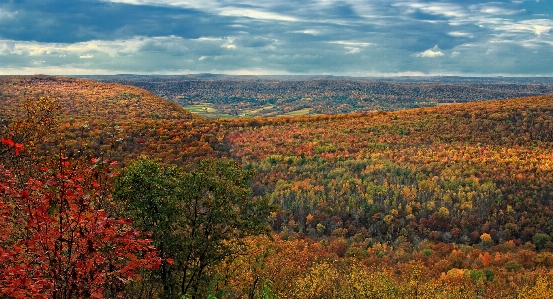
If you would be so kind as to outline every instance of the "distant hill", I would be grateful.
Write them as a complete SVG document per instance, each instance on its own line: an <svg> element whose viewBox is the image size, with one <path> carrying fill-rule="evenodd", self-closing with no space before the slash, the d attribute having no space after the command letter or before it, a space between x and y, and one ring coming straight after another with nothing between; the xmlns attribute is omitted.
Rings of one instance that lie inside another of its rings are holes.
<svg viewBox="0 0 553 299"><path fill-rule="evenodd" d="M524 97L548 94L553 94L553 78L541 77L536 78L482 77L414 77L362 78L325 76L233 76L212 74L180 75L179 76L137 75L93 76L88 78L105 82L113 82L138 86L176 103L188 110L208 118L261 117L356 113L375 111L390 111L455 103Z"/></svg>

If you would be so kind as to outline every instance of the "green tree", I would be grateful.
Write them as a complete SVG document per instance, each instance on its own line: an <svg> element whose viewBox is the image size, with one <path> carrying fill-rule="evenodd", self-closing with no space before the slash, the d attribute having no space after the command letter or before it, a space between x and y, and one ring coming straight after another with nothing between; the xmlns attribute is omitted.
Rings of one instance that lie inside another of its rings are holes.
<svg viewBox="0 0 553 299"><path fill-rule="evenodd" d="M179 186L179 180L182 175L181 170L175 167L164 167L158 161L143 157L126 168L125 172L115 182L113 198L119 205L118 209L124 216L133 219L133 225L145 231L151 232L153 243L159 250L160 256L165 262L178 252L181 239L176 232L179 226L180 214L177 197ZM150 279L156 282L161 282L164 288L164 294L168 297L176 296L178 291L174 288L176 278L174 274L176 270L170 263L164 262L158 270L151 274Z"/></svg>
<svg viewBox="0 0 553 299"><path fill-rule="evenodd" d="M224 159L208 159L200 161L194 169L188 172L175 167L164 167L156 160L142 159L130 166L119 178L115 187L114 199L122 203L122 207L131 218L136 219L135 225L146 231L151 231L154 243L160 250L163 258L170 258L174 260L173 266L167 263L161 267L158 274L164 286L164 297L174 297L179 293L193 298L206 292L212 278L210 268L233 254L236 243L246 236L268 232L268 217L273 208L266 199L253 199L250 181L254 174L252 170L243 170L236 161Z"/></svg>
<svg viewBox="0 0 553 299"><path fill-rule="evenodd" d="M520 271L523 267L516 261L512 260L507 262L506 262L504 266L507 271L511 272L515 272Z"/></svg>
<svg viewBox="0 0 553 299"><path fill-rule="evenodd" d="M532 238L534 244L536 245L538 249L543 249L546 243L550 241L550 237L548 234L542 233L536 233Z"/></svg>

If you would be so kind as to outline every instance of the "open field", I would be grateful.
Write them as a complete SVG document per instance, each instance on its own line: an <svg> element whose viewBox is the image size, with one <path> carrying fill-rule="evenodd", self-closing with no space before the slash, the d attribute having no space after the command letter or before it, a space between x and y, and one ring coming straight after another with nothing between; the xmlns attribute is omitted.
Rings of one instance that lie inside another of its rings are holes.
<svg viewBox="0 0 553 299"><path fill-rule="evenodd" d="M299 116L308 115L312 109L313 108L306 108L302 109L293 111L283 114L283 116Z"/></svg>
<svg viewBox="0 0 553 299"><path fill-rule="evenodd" d="M184 106L183 108L189 111L189 112L197 114L203 117L210 118L231 118L232 116L228 114L223 113L219 113L219 111L213 107L213 105L209 103L204 103L206 104L199 104Z"/></svg>

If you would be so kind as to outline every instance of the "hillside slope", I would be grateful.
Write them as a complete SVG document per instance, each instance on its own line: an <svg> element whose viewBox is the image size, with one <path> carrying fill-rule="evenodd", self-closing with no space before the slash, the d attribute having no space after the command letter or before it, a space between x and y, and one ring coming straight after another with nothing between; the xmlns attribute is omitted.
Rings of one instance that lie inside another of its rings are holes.
<svg viewBox="0 0 553 299"><path fill-rule="evenodd" d="M490 234L496 244L511 240L519 243L530 242L536 233L553 234L552 210L553 202L553 95L527 98L443 106L388 113L379 113L260 121L253 127L233 129L226 137L231 155L258 170L258 182L254 185L257 195L265 194L282 207L282 212L275 216L274 225L275 230L304 233L315 238L327 235L370 237L380 241L394 241L403 236L415 244L424 239L449 242L478 243L482 234Z"/></svg>
<svg viewBox="0 0 553 299"><path fill-rule="evenodd" d="M4 106L14 105L24 98L49 97L56 100L64 117L117 119L119 121L141 118L164 119L177 119L181 120L198 118L172 102L163 99L145 90L132 86L94 82L89 80L47 76L6 76L0 78L0 99Z"/></svg>
<svg viewBox="0 0 553 299"><path fill-rule="evenodd" d="M209 131L213 129L205 120L188 112L177 105L142 89L132 86L94 82L89 80L47 76L0 76L0 112L10 117L26 112L23 108L25 101L37 102L39 98L45 97L56 103L59 107L58 124L50 136L45 136L38 150L45 155L58 152L61 148L66 150L70 156L99 156L104 155L120 161L129 160L142 154L157 155L170 160L182 162L194 157L216 155L212 147L216 140Z"/></svg>

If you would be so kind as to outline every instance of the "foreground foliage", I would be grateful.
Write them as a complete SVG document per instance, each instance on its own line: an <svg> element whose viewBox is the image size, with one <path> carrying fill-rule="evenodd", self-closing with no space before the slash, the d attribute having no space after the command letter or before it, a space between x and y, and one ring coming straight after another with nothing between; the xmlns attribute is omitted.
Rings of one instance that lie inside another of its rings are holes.
<svg viewBox="0 0 553 299"><path fill-rule="evenodd" d="M70 168L69 163L60 158L59 169L41 168L42 175L22 181L17 178L24 175L17 170L10 170L0 165L0 294L14 298L102 298L106 295L111 297L121 293L128 281L136 277L136 270L140 268L157 268L160 262L155 250L141 232L133 228L130 220L110 218L104 210L95 209L100 193L100 186L96 181L90 180L90 173L82 173Z"/></svg>
<svg viewBox="0 0 553 299"><path fill-rule="evenodd" d="M366 240L359 242L337 238L319 241L291 236L275 235L271 241L266 237L254 237L247 240L248 246L245 250L218 268L222 276L219 286L224 292L222 298L264 298L268 287L273 297L286 298L476 298L550 298L553 291L553 254L549 252L537 253L510 243L505 246L496 246L484 252L480 246L472 246L426 242L420 244L418 248L411 247L406 243L396 246Z"/></svg>
<svg viewBox="0 0 553 299"><path fill-rule="evenodd" d="M171 259L175 264L165 264L150 277L154 280L159 280L163 286L163 296L169 298L175 298L177 294L195 297L206 293L210 282L217 278L210 270L235 252L234 248L244 237L268 232L268 217L273 208L266 200L253 201L250 183L253 174L252 170L244 170L233 160L201 160L198 165L188 172L174 167L164 167L158 162L143 158L129 166L118 179L115 186L114 199L119 202L126 216L136 219L134 225L142 230L151 231L154 243L159 249L162 257Z"/></svg>

